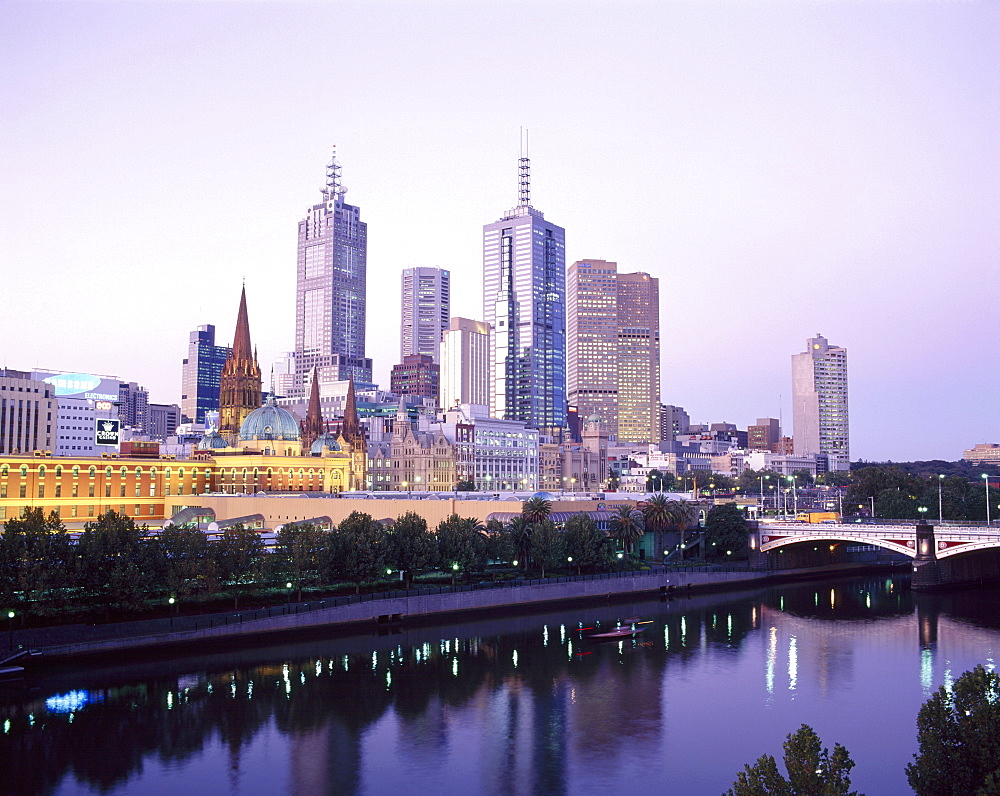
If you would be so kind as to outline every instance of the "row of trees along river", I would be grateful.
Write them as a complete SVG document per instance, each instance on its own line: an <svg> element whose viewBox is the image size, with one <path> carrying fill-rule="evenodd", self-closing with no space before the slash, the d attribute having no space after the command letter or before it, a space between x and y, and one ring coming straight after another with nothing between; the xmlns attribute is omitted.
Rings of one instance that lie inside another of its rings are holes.
<svg viewBox="0 0 1000 796"><path fill-rule="evenodd" d="M537 496L524 503L522 513L505 523L452 516L431 529L417 513L407 513L387 525L362 512L353 512L329 532L310 523L287 524L278 531L273 548L267 549L259 532L236 524L212 539L201 530L169 526L153 534L129 517L112 511L101 515L74 539L54 513L45 517L40 509L26 509L21 518L8 520L0 544L0 597L22 626L28 621L106 620L162 610L170 599L206 609L228 599L238 611L241 600L280 601L305 589L325 593L366 588L385 589L386 581L445 580L482 579L487 572L494 578L592 573L636 566L631 550L647 530L676 530L682 535L697 526L698 512L693 504L655 495L638 509L626 504L616 508L608 532L599 529L589 514L577 514L559 526L550 519L551 502ZM746 552L746 522L733 504L711 510L707 532L718 544L709 548L730 560Z"/></svg>

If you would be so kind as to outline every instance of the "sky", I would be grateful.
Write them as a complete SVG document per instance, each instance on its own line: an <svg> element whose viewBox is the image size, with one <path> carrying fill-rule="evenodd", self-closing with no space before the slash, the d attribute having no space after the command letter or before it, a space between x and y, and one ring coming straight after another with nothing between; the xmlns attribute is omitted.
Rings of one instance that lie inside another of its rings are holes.
<svg viewBox="0 0 1000 796"><path fill-rule="evenodd" d="M2 2L0 10L0 366L109 374L147 386L152 402L179 403L181 367L191 329L210 322L229 345L245 279L251 330L263 371L293 346L297 223L316 202L335 143L348 196L368 225L368 351L381 384L399 358L400 271L405 267L438 266L453 273L453 315L482 318L482 227L516 205L520 129L528 130L533 205L566 230L567 262L598 257L659 277L663 402L685 407L694 422L754 423L757 417L780 417L791 434L791 358L817 332L848 350L852 460L957 459L976 442L1000 442L1000 286L1000 4L992 2L752 2L255 2Z"/></svg>

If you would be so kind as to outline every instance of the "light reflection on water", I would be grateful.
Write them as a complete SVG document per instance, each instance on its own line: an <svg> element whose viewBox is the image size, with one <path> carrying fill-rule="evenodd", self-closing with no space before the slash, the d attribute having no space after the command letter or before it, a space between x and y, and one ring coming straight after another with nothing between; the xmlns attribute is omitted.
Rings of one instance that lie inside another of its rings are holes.
<svg viewBox="0 0 1000 796"><path fill-rule="evenodd" d="M903 768L915 750L915 717L922 700L977 663L994 661L1000 633L988 614L997 592L912 598L906 588L880 578L797 585L734 595L686 596L677 599L410 630L398 635L318 640L240 653L166 661L131 675L112 669L57 673L34 684L38 692L6 688L1 694L0 758L14 763L0 770L0 791L69 794L93 792L384 793L431 789L437 793L561 793L608 788L636 793L719 793L728 788L739 769L765 752L779 754L783 737L804 722L814 726L827 746L844 743L857 763L853 787L868 793L907 792ZM596 645L581 638L578 626L612 627L627 615L651 620L635 639Z"/></svg>

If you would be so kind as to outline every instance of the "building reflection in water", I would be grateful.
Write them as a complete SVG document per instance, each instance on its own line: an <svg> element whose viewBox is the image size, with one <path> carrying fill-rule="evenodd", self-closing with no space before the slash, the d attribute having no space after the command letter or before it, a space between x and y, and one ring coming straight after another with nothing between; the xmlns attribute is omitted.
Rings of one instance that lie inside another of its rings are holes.
<svg viewBox="0 0 1000 796"><path fill-rule="evenodd" d="M740 597L698 596L670 602L640 604L630 609L651 619L637 639L599 645L582 640L571 615L561 614L479 622L436 636L432 629L415 630L401 637L344 639L248 652L244 663L212 669L206 657L186 671L125 683L117 670L103 686L49 691L45 697L9 690L2 704L0 792L49 793L77 779L84 789L138 788L151 760L180 771L218 740L226 754L219 762L231 792L392 792L407 784L444 791L566 793L583 776L628 777L638 761L679 774L680 767L697 765L698 727L714 717L690 712L721 688L740 696L731 709L773 710L783 723L786 712L849 696L861 680L914 679L923 698L955 672L953 661L992 660L999 629L975 618L982 605L970 600L920 597L915 610L909 592L884 579L862 579L833 585L780 587ZM287 764L268 774L247 755L263 737L272 749L285 749ZM918 673L875 671L875 657L912 660L915 648L919 654ZM587 611L586 621L611 626L624 614L610 607ZM743 660L756 661L743 680ZM70 673L56 678L61 683L81 677ZM94 742L108 738L123 739L118 745ZM780 736L795 728L781 725Z"/></svg>

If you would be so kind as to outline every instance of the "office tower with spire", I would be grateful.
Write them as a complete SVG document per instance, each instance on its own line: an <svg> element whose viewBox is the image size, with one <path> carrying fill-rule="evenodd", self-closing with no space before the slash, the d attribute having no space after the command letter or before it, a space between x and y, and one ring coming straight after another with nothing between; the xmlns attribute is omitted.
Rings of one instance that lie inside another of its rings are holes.
<svg viewBox="0 0 1000 796"><path fill-rule="evenodd" d="M341 169L335 150L326 171L326 182L322 191L322 202L312 206L298 226L295 359L296 376L295 385L296 394L304 397L309 374L316 368L322 383L352 379L369 385L372 380L372 361L365 356L367 227L360 219L360 209L343 201L346 190L341 181Z"/></svg>
<svg viewBox="0 0 1000 796"><path fill-rule="evenodd" d="M526 156L519 159L519 202L497 221L484 226L484 318L490 329L490 412L496 418L524 421L530 427L551 433L559 433L566 425L565 261L565 230L545 220L544 215L530 204L530 162Z"/></svg>
<svg viewBox="0 0 1000 796"><path fill-rule="evenodd" d="M807 340L807 351L792 356L792 398L794 451L795 455L812 454L824 454L830 471L846 471L850 469L848 401L847 350L841 347L831 346L822 335Z"/></svg>
<svg viewBox="0 0 1000 796"><path fill-rule="evenodd" d="M220 425L219 433L231 447L236 445L243 420L253 411L261 406L262 391L261 374L256 355L251 346L245 290L244 286L241 295L232 349L220 375L219 414Z"/></svg>
<svg viewBox="0 0 1000 796"><path fill-rule="evenodd" d="M447 329L450 317L450 272L444 269L428 267L404 268L401 278L401 300L400 361L404 362L406 356L419 355L431 357L435 364L439 363L439 348L443 331Z"/></svg>

